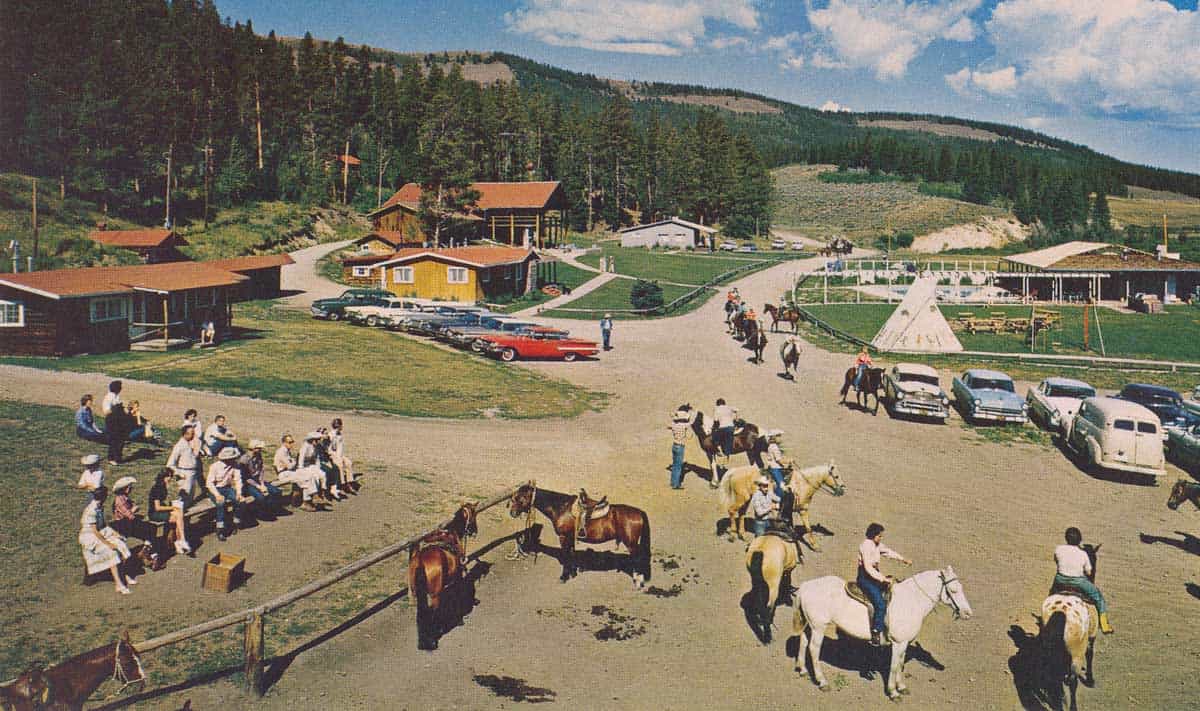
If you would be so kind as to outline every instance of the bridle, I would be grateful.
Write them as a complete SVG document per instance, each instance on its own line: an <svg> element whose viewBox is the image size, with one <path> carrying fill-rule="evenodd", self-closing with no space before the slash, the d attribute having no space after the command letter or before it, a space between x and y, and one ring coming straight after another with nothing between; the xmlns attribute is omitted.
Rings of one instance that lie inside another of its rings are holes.
<svg viewBox="0 0 1200 711"><path fill-rule="evenodd" d="M146 682L146 676L140 660L133 645L118 638L114 652L114 669L112 679L121 684L121 687L107 698L111 698L121 695L130 685ZM132 657L137 668L137 678L130 678L121 663L121 648L123 644L129 644Z"/></svg>
<svg viewBox="0 0 1200 711"><path fill-rule="evenodd" d="M844 486L829 484L826 480L830 478L833 473L833 467L829 467L819 481L815 482L808 478L803 470L796 470L802 480L811 487L815 489L823 489L834 496L842 496L845 492Z"/></svg>
<svg viewBox="0 0 1200 711"><path fill-rule="evenodd" d="M536 511L535 503L538 489L535 482L531 481L528 485L531 491L528 507L526 512L524 534L523 536L518 536L515 540L516 547L514 552L506 557L511 560L516 560L529 554L524 550L523 541L528 540L528 534L534 523ZM537 560L537 550L533 550L533 554L535 564Z"/></svg>
<svg viewBox="0 0 1200 711"><path fill-rule="evenodd" d="M961 619L961 609L951 593L949 593L948 585L958 581L957 577L947 578L943 571L938 571L940 587L937 597L929 595L920 585L915 576L913 578L913 584L922 594L936 606L937 603L942 602L951 608L955 619Z"/></svg>

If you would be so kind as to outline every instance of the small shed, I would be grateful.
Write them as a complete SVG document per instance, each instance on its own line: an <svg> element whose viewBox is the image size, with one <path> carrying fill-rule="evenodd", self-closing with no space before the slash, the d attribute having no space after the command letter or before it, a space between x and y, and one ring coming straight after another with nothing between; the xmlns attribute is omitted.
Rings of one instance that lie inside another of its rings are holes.
<svg viewBox="0 0 1200 711"><path fill-rule="evenodd" d="M243 285L241 299L246 300L275 298L281 294L281 270L283 266L294 264L294 260L287 254L273 254L269 255L255 255L205 262L205 264L244 276L248 279Z"/></svg>
<svg viewBox="0 0 1200 711"><path fill-rule="evenodd" d="M150 264L168 262L185 261L190 259L180 251L179 247L188 246L188 242L171 230L165 229L137 229L135 230L96 230L89 233L88 237L93 241L109 247L128 250L137 253L143 263Z"/></svg>
<svg viewBox="0 0 1200 711"><path fill-rule="evenodd" d="M717 231L712 228L675 217L652 223L630 227L619 231L622 247L664 247L682 249L708 248Z"/></svg>

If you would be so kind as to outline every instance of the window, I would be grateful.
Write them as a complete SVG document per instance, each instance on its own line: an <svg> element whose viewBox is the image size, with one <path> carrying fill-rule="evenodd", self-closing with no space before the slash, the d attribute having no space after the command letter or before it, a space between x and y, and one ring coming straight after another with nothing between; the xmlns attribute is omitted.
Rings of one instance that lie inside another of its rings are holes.
<svg viewBox="0 0 1200 711"><path fill-rule="evenodd" d="M1150 434L1157 434L1157 427L1153 423L1143 422L1137 422L1137 431L1141 433Z"/></svg>
<svg viewBox="0 0 1200 711"><path fill-rule="evenodd" d="M464 284L468 283L468 269L461 267L447 267L447 281L451 284Z"/></svg>
<svg viewBox="0 0 1200 711"><path fill-rule="evenodd" d="M91 319L92 323L107 321L128 319L128 300L123 297L106 297L91 299Z"/></svg>
<svg viewBox="0 0 1200 711"><path fill-rule="evenodd" d="M370 266L353 266L352 269L352 273L354 277L368 277L370 273Z"/></svg>
<svg viewBox="0 0 1200 711"><path fill-rule="evenodd" d="M1126 431L1134 431L1135 429L1134 421L1119 419L1114 421L1113 425L1114 429Z"/></svg>
<svg viewBox="0 0 1200 711"><path fill-rule="evenodd" d="M22 302L16 301L0 300L0 327L19 327L24 326L24 308Z"/></svg>
<svg viewBox="0 0 1200 711"><path fill-rule="evenodd" d="M399 283L410 284L414 283L414 271L413 267L395 267L393 270L393 283Z"/></svg>
<svg viewBox="0 0 1200 711"><path fill-rule="evenodd" d="M480 281L486 283L490 282L492 277L492 271L488 269L485 269L480 272Z"/></svg>
<svg viewBox="0 0 1200 711"><path fill-rule="evenodd" d="M359 252L362 253L367 253L371 250L368 244L364 243L359 246Z"/></svg>

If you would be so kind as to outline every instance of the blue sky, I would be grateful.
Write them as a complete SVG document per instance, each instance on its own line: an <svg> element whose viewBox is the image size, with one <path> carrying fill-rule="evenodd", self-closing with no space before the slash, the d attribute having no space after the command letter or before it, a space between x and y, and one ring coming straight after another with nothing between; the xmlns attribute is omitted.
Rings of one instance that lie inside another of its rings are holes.
<svg viewBox="0 0 1200 711"><path fill-rule="evenodd" d="M397 0L344 0L336 4L314 0L217 0L220 13L235 20L252 19L257 31L333 38L401 51L502 50L561 67L614 78L680 82L743 89L809 106L944 114L1030 127L1135 162L1200 173L1200 17L1195 0L630 0Z"/></svg>

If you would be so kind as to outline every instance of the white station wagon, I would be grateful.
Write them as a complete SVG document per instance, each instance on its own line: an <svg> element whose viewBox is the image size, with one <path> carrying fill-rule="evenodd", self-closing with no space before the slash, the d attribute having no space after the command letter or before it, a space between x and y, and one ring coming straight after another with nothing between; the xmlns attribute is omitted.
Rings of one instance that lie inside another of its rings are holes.
<svg viewBox="0 0 1200 711"><path fill-rule="evenodd" d="M1086 466L1158 477L1165 474L1161 423L1157 415L1147 408L1129 401L1105 397L1092 397L1084 400L1075 416L1066 439L1067 447L1079 456Z"/></svg>
<svg viewBox="0 0 1200 711"><path fill-rule="evenodd" d="M1081 404L1084 399L1096 396L1096 390L1087 383L1069 378L1053 377L1044 380L1036 387L1028 391L1026 400L1030 419L1053 431L1059 431L1065 434Z"/></svg>

